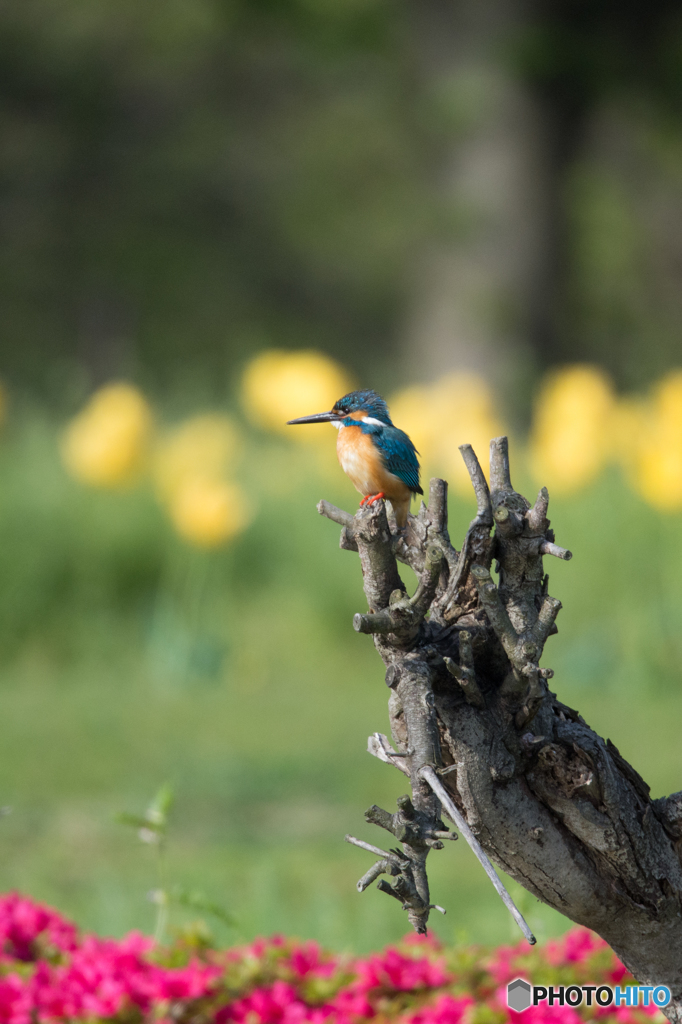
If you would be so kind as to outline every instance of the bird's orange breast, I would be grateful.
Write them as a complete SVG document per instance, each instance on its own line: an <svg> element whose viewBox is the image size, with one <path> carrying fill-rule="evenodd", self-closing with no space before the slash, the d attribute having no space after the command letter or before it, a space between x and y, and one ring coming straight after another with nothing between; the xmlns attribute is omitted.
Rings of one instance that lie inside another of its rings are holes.
<svg viewBox="0 0 682 1024"><path fill-rule="evenodd" d="M337 442L337 453L341 466L359 493L366 495L382 492L389 498L403 499L410 494L409 489L402 481L387 470L382 459L373 442L370 434L363 433L360 427L344 427L339 430Z"/></svg>

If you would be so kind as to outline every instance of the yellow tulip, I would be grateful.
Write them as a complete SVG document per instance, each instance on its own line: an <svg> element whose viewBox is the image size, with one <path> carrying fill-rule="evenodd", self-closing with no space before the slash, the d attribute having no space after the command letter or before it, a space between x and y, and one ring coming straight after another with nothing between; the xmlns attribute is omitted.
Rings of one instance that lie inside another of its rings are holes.
<svg viewBox="0 0 682 1024"><path fill-rule="evenodd" d="M426 470L445 475L455 490L466 495L471 494L471 483L458 446L468 443L472 445L484 469L488 467L489 441L503 432L503 427L494 407L494 397L487 383L478 374L462 372L448 375L429 386L419 386L406 389L395 395L389 404L393 422L410 435L421 455Z"/></svg>
<svg viewBox="0 0 682 1024"><path fill-rule="evenodd" d="M79 481L98 487L117 487L129 485L137 479L146 466L153 425L151 410L142 393L132 385L125 383L106 385L97 391L83 410L70 423L63 435L61 449L63 461L68 471Z"/></svg>
<svg viewBox="0 0 682 1024"><path fill-rule="evenodd" d="M445 473L455 490L464 495L471 495L471 484L469 475L459 449L461 444L471 444L486 474L489 468L489 450L490 440L506 431L494 406L494 396L486 381L475 373L459 373L446 376L434 388L434 417L442 424L437 436L434 455L436 463Z"/></svg>
<svg viewBox="0 0 682 1024"><path fill-rule="evenodd" d="M243 491L237 486L222 480L215 480L197 477L185 479L169 501L169 512L175 528L184 539L197 546L208 549L219 547L244 529L248 524L250 517Z"/></svg>
<svg viewBox="0 0 682 1024"><path fill-rule="evenodd" d="M433 415L431 389L426 386L412 386L402 390L390 398L388 403L391 418L395 425L408 434L424 461L431 461L437 425Z"/></svg>
<svg viewBox="0 0 682 1024"><path fill-rule="evenodd" d="M650 402L639 396L625 396L617 400L611 414L610 445L613 459L623 465L630 476L638 457L638 453L645 437L650 428L651 413Z"/></svg>
<svg viewBox="0 0 682 1024"><path fill-rule="evenodd" d="M154 455L154 477L161 497L167 500L181 488L188 479L200 478L216 480L222 478L227 470L233 466L241 445L240 434L232 419L224 415L215 413L199 415L186 420L161 440Z"/></svg>
<svg viewBox="0 0 682 1024"><path fill-rule="evenodd" d="M629 456L630 477L636 490L653 506L668 511L682 509L682 371L673 371L661 380L654 390L651 399L646 408L647 415L638 436L632 438Z"/></svg>
<svg viewBox="0 0 682 1024"><path fill-rule="evenodd" d="M286 435L297 441L317 441L324 434L320 427L286 428L287 421L297 417L330 410L336 401L351 389L351 383L345 370L331 358L317 351L300 351L268 350L259 354L247 365L242 382L242 403L251 421L259 427Z"/></svg>
<svg viewBox="0 0 682 1024"><path fill-rule="evenodd" d="M531 465L538 480L550 488L563 493L569 493L580 489L593 480L603 467L612 450L612 417L616 404L611 381L605 373L595 366L579 364L562 368L549 376L541 389L536 405L530 447Z"/></svg>

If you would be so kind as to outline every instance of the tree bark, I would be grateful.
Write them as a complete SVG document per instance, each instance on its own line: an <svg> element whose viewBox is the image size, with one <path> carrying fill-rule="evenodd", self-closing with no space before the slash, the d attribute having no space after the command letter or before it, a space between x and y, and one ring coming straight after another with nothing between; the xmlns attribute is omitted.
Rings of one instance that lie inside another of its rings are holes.
<svg viewBox="0 0 682 1024"><path fill-rule="evenodd" d="M365 878L387 871L397 880L379 887L403 903L415 928L425 932L431 906L426 871L426 855L452 836L441 821L441 803L427 779L432 768L488 857L540 900L602 936L641 984L669 986L673 999L664 1011L671 1021L682 1024L682 792L652 802L647 785L613 745L593 732L578 712L564 705L547 685L553 673L538 664L561 605L548 594L543 557L571 558L570 552L557 545L547 517L548 493L543 487L533 507L511 484L506 437L492 440L490 489L470 446L462 448L479 506L459 553L451 544L447 527L447 483L432 479L428 508L423 504L402 534L389 522L383 502L360 509L354 517L321 501L319 511L343 526L341 547L359 552L370 613L354 616L355 630L370 633L386 666L391 726L396 752L379 733L370 739L370 750L409 775L413 798L404 797L396 814L371 807L365 817L391 832L402 844L402 850L385 853ZM399 578L396 560L409 564L420 578L418 589L411 599ZM498 583L490 574L492 562L497 563Z"/></svg>

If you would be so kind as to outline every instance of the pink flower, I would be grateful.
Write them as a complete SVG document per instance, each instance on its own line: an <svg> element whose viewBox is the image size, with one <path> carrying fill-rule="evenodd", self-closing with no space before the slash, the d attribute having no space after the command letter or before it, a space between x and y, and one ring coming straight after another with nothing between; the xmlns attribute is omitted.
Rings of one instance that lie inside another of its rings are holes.
<svg viewBox="0 0 682 1024"><path fill-rule="evenodd" d="M606 977L609 982L614 984L618 984L628 975L628 971L618 958L614 954L612 967L607 973Z"/></svg>
<svg viewBox="0 0 682 1024"><path fill-rule="evenodd" d="M320 977L328 977L332 975L337 966L336 960L330 959L323 960L319 945L314 942L308 942L296 946L290 955L287 962L298 979L302 979L307 976Z"/></svg>
<svg viewBox="0 0 682 1024"><path fill-rule="evenodd" d="M454 979L447 973L436 939L415 936L404 939L400 945L352 962L325 954L315 942L295 942L278 935L246 946L187 960L187 949L181 944L167 952L179 966L165 967L152 940L135 931L120 940L79 934L74 926L51 909L14 893L0 898L0 1024L91 1024L92 1020L120 1024L144 1018L161 1024L201 1018L208 1024L362 1024L378 1017L386 1024L467 1024L479 1007L507 1024L579 1024L584 1018L569 1006L543 1004L527 1009L522 1018L506 1007L506 983L517 974L541 977L556 969L564 985L572 975L578 984L589 971L591 983L625 982L627 972L601 939L581 927L545 947L531 951L524 945L502 947L484 960L472 950L464 959L461 977ZM592 1007L593 1018L623 1024L641 1024L644 1015L653 1016L658 1011L653 1007ZM442 990L456 980L457 994ZM321 1006L317 1001L336 990Z"/></svg>
<svg viewBox="0 0 682 1024"><path fill-rule="evenodd" d="M416 947L423 949L428 949L434 952L440 951L443 947L443 944L433 932L429 932L426 934L418 934L414 932L409 932L402 938L401 943L405 945Z"/></svg>
<svg viewBox="0 0 682 1024"><path fill-rule="evenodd" d="M416 989L443 986L451 980L445 969L442 961L432 961L426 958L419 959L406 956L393 947L389 947L381 954L373 954L365 961L360 961L357 966L359 983L365 990L380 988L401 991L411 991Z"/></svg>
<svg viewBox="0 0 682 1024"><path fill-rule="evenodd" d="M537 1006L532 1006L523 1012L523 1018L513 1010L509 1010L509 1020L515 1023L521 1020L526 1024L581 1024L581 1018L574 1008L568 1006L552 1005L544 1003Z"/></svg>
<svg viewBox="0 0 682 1024"><path fill-rule="evenodd" d="M26 985L20 977L14 974L8 974L0 979L0 1021L4 1024L31 1024L32 1018L32 1000Z"/></svg>
<svg viewBox="0 0 682 1024"><path fill-rule="evenodd" d="M375 1015L375 1011L365 992L351 986L340 990L328 1006L336 1013L338 1021L370 1019Z"/></svg>
<svg viewBox="0 0 682 1024"><path fill-rule="evenodd" d="M564 962L575 963L583 963L595 953L609 948L605 942L593 932L586 928L577 927L572 929L559 940L548 942L545 947L545 957L552 966L556 966Z"/></svg>
<svg viewBox="0 0 682 1024"><path fill-rule="evenodd" d="M469 996L463 996L456 998L448 994L441 994L434 1004L422 1008L416 1013L405 1018L405 1024L461 1024L466 1010L471 1006L475 1005L473 999Z"/></svg>
<svg viewBox="0 0 682 1024"><path fill-rule="evenodd" d="M24 961L34 960L38 954L38 942L59 951L71 951L77 947L77 932L75 927L50 908L25 898L15 892L0 898L0 948L11 957Z"/></svg>
<svg viewBox="0 0 682 1024"><path fill-rule="evenodd" d="M540 1003L536 1006L531 1006L521 1012L514 1011L507 1006L506 999L507 993L505 985L497 989L489 1001L491 1006L498 1010L502 1010L506 1013L509 1024L582 1024L582 1019L574 1008L567 1005L562 1006L557 1003L550 1005L546 1002Z"/></svg>
<svg viewBox="0 0 682 1024"><path fill-rule="evenodd" d="M522 951L519 946L501 946L495 952L493 956L487 963L488 970L496 984L503 984L511 980L519 973L514 963Z"/></svg>
<svg viewBox="0 0 682 1024"><path fill-rule="evenodd" d="M215 1024L222 1024L227 1021L244 1022L248 1024L288 1024L293 1021L306 1019L300 1012L305 1009L293 987L281 981L277 981L270 987L256 990L245 998L238 1000L217 1012Z"/></svg>

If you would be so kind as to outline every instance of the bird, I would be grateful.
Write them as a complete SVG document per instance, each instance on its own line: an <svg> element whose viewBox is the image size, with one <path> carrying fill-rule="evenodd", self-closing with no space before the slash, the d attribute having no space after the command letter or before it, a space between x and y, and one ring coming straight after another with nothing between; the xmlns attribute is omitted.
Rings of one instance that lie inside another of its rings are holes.
<svg viewBox="0 0 682 1024"><path fill-rule="evenodd" d="M408 435L392 424L386 401L372 389L351 391L337 401L331 411L314 414L289 421L287 425L293 425L330 422L338 429L337 454L341 466L359 493L365 495L359 505L371 505L382 498L388 500L393 509L399 531L405 530L412 495L423 493L420 483L420 468L416 448Z"/></svg>

